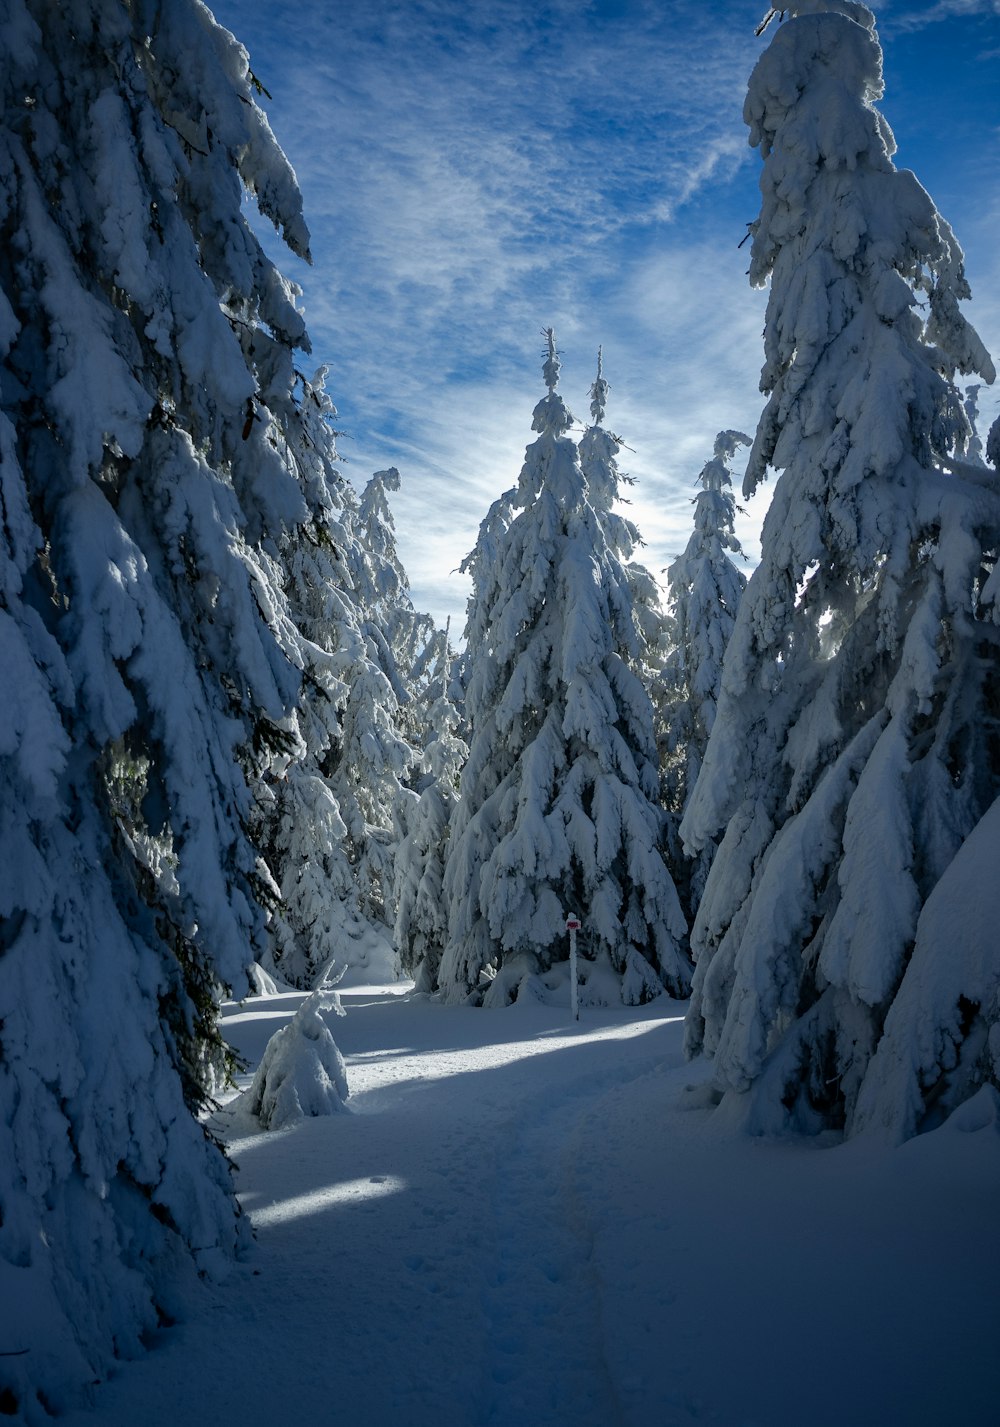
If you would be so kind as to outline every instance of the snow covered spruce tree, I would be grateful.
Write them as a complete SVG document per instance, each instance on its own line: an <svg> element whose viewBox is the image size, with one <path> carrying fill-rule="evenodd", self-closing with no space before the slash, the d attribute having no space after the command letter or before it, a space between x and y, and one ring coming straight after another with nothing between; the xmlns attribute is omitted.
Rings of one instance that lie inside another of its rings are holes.
<svg viewBox="0 0 1000 1427"><path fill-rule="evenodd" d="M629 577L604 516L610 503L604 490L592 504L575 445L566 434L573 421L557 391L559 365L551 330L543 374L548 391L532 414L538 438L527 450L518 486L516 514L507 528L494 524L499 572L488 623L470 609L467 708L472 738L444 874L450 933L438 980L449 1001L479 998L495 969L485 1003L505 1004L567 953L563 919L569 910L584 916L594 958L619 979L622 999L633 1004L662 992L686 993L689 969L681 945L686 932L676 892L660 851L662 826L650 701L634 668L644 656Z"/></svg>
<svg viewBox="0 0 1000 1427"><path fill-rule="evenodd" d="M409 581L396 547L395 525L387 493L400 490L400 471L391 467L374 473L362 493L357 514L358 533L365 556L362 575L358 581L358 596L366 616L365 629L369 639L376 642L382 665L393 686L400 708L407 709L413 691L411 685L423 657L434 640L434 626L430 616L415 610L411 598Z"/></svg>
<svg viewBox="0 0 1000 1427"><path fill-rule="evenodd" d="M986 450L986 457L996 467L1000 470L1000 416L994 422L987 437Z"/></svg>
<svg viewBox="0 0 1000 1427"><path fill-rule="evenodd" d="M493 607L500 593L499 580L500 576L499 553L502 538L517 512L517 487L505 491L491 505L479 528L475 545L460 564L460 571L471 578L471 590L467 603L467 620L464 633L465 647L456 658L453 669L453 681L456 686L452 700L460 714L459 732L467 742L470 735L466 705L466 694L470 672L470 648L481 646L491 622Z"/></svg>
<svg viewBox="0 0 1000 1427"><path fill-rule="evenodd" d="M640 654L633 666L648 686L658 667L657 649L661 638L663 618L659 587L649 569L633 557L642 541L638 527L614 508L621 498L619 489L623 483L632 483L632 478L621 474L616 459L624 444L622 438L606 429L604 421L610 388L603 374L603 353L599 348L596 379L590 390L591 422L585 430L579 444L579 458L587 489L587 497L601 524L609 548L622 563L627 578L633 617L638 628Z"/></svg>
<svg viewBox="0 0 1000 1427"><path fill-rule="evenodd" d="M242 988L265 922L259 899L268 882L246 831L253 811L247 785L289 741L299 678L277 556L280 544L322 494L304 490L279 455L293 375L291 353L306 337L291 291L266 259L240 212L246 188L298 253L308 249L294 177L256 104L245 52L197 0L128 5L119 0L14 0L4 7L0 165L0 643L4 671L0 744L0 1405L29 1423L63 1407L157 1324L172 1277L191 1259L207 1271L229 1259L241 1235L224 1158L194 1119L223 1066L214 1013L222 984Z"/></svg>
<svg viewBox="0 0 1000 1427"><path fill-rule="evenodd" d="M1000 679L996 560L1000 499L995 477L952 456L969 440L968 422L952 378L956 368L993 379L992 363L957 306L968 293L958 242L912 174L894 169L892 133L873 105L882 92L881 56L871 13L860 3L793 4L751 77L745 115L764 160L762 210L754 228L751 280L770 284L762 389L770 395L753 447L744 490L752 493L770 464L781 471L764 527L762 564L749 581L726 657L716 720L681 832L694 852L725 828L694 926L695 990L687 1031L688 1048L714 1056L716 1085L756 1129L831 1126L904 1138L1000 1072L997 959L972 884L996 885L987 853L1000 791Z"/></svg>
<svg viewBox="0 0 1000 1427"><path fill-rule="evenodd" d="M415 797L408 785L420 755L404 735L402 708L414 702L389 634L409 620L427 629L431 621L413 610L402 565L387 562L382 539L370 545L371 521L363 519L357 495L336 469L334 434L328 425L288 441L287 456L295 469L323 466L327 505L322 514L293 540L285 553L286 590L296 625L306 637L300 649L305 679L296 718L297 748L256 792L263 814L267 862L280 888L281 902L274 915L264 965L292 984L311 987L335 959L339 966L365 967L379 980L398 974L398 959L392 946L394 860L399 839L397 804ZM376 488L391 471L373 477Z"/></svg>
<svg viewBox="0 0 1000 1427"><path fill-rule="evenodd" d="M452 662L447 629L437 632L434 642L436 655L422 702L426 710L426 727L432 730L421 753L421 774L414 788L415 796L399 806L403 834L395 857L395 942L404 972L414 977L418 991L431 992L437 983L437 973L448 930L447 908L442 894L445 857L452 818L457 807L460 774L469 749L457 732L460 719L452 699Z"/></svg>
<svg viewBox="0 0 1000 1427"><path fill-rule="evenodd" d="M349 640L342 670L348 693L339 714L340 734L338 748L328 761L329 782L347 829L346 846L360 894L360 909L389 948L394 920L394 860L399 838L396 816L397 802L405 796L420 754L406 736L404 708L410 704L409 667L412 646L419 644L418 627L428 638L433 622L413 611L407 578L396 553L392 521L384 491L398 487L398 471L375 472L352 514L353 538L349 545L350 587L361 638Z"/></svg>
<svg viewBox="0 0 1000 1427"><path fill-rule="evenodd" d="M668 652L657 681L662 698L663 740L662 777L666 807L677 818L683 814L695 785L714 720L719 694L723 658L747 580L726 553L743 554L735 529L735 499L732 488L731 462L739 445L751 445L750 438L733 430L717 434L712 459L705 464L698 479L702 487L694 502L694 530L684 551L668 568L669 601L664 636ZM694 918L715 849L714 842L706 845L687 868L680 887L689 919Z"/></svg>
<svg viewBox="0 0 1000 1427"><path fill-rule="evenodd" d="M966 445L963 453L967 461L980 465L985 465L984 456L984 447L978 431L980 383L968 384L965 390L964 406L970 429Z"/></svg>
<svg viewBox="0 0 1000 1427"><path fill-rule="evenodd" d="M366 824L358 810L347 767L360 723L355 704L372 685L381 696L370 717L378 731L384 727L395 701L363 631L368 613L360 603L357 574L367 559L357 528L357 499L340 472L331 420L335 413L320 375L306 383L286 425L281 457L318 498L310 520L282 543L286 598L295 623L296 646L303 677L288 753L254 789L262 821L261 840L268 866L278 886L280 901L273 911L267 947L262 958L265 968L291 984L312 987L335 962L341 967L364 967L380 978L393 974L395 959L383 925L374 924L365 913L356 863L364 847ZM349 836L348 819L358 836L355 843Z"/></svg>

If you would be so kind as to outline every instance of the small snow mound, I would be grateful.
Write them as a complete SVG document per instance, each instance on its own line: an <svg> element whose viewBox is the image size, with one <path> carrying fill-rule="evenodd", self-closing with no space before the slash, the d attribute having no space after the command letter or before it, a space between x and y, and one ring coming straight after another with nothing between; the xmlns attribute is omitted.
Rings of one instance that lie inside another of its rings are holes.
<svg viewBox="0 0 1000 1427"><path fill-rule="evenodd" d="M664 986L655 969L645 957L633 946L626 951L624 972L622 976L620 998L623 1004L630 1006L638 1006L658 998L664 993Z"/></svg>
<svg viewBox="0 0 1000 1427"><path fill-rule="evenodd" d="M482 996L482 1006L489 1009L506 1007L519 1002L524 985L530 982L535 999L539 999L537 983L537 960L532 953L521 953L509 957L504 961L491 979ZM525 996L525 1003L532 998Z"/></svg>
<svg viewBox="0 0 1000 1427"><path fill-rule="evenodd" d="M514 955L505 960L486 985L481 1004L487 1009L514 1006L522 1008L541 1004L555 1007L569 1004L569 968L567 963L560 962L544 970L539 970L538 959L533 952L525 951Z"/></svg>
<svg viewBox="0 0 1000 1427"><path fill-rule="evenodd" d="M327 988L320 988L305 999L290 1022L269 1040L247 1096L247 1107L266 1130L280 1129L305 1118L333 1114L345 1109L349 1091L344 1061L321 1013L330 1009L343 1016L338 993Z"/></svg>
<svg viewBox="0 0 1000 1427"><path fill-rule="evenodd" d="M400 980L400 970L399 957L389 937L368 923L361 934L339 948L337 959L344 963L342 976L345 986L366 985L390 985ZM326 973L325 968L317 977L317 986L321 987Z"/></svg>
<svg viewBox="0 0 1000 1427"><path fill-rule="evenodd" d="M622 1003L621 977L612 964L607 952L602 950L592 963L581 960L580 971L581 982L579 995L580 1005L588 1007L619 1007Z"/></svg>
<svg viewBox="0 0 1000 1427"><path fill-rule="evenodd" d="M955 1109L941 1127L945 1131L956 1131L962 1133L973 1133L990 1127L996 1132L1000 1132L1000 1094L994 1086L985 1083L978 1092Z"/></svg>
<svg viewBox="0 0 1000 1427"><path fill-rule="evenodd" d="M718 1107L723 1097L723 1093L709 1077L698 1082L692 1082L685 1085L676 1100L677 1107L683 1111L713 1110ZM705 1061L705 1070L709 1065Z"/></svg>

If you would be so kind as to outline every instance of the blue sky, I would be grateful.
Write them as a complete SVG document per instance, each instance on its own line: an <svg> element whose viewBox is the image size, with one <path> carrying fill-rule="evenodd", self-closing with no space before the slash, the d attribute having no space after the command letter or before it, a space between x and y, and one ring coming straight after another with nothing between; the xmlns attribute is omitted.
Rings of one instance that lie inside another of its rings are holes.
<svg viewBox="0 0 1000 1427"><path fill-rule="evenodd" d="M269 242L282 270L302 286L316 363L327 363L351 479L360 487L375 468L398 465L404 483L394 502L398 542L418 606L462 628L467 585L456 569L491 501L517 479L541 382L542 327L554 325L563 359L562 391L572 411L585 418L599 343L612 389L606 423L629 444L622 465L639 481L631 492L649 566L657 571L687 542L694 482L720 428L753 431L762 405L758 387L765 294L749 289L741 240L758 207L759 158L747 145L741 110L748 76L763 43L753 35L764 3L625 0L491 0L220 0L214 12L248 46L253 69L272 96L264 106L302 186L315 259L311 269ZM996 357L1000 340L1000 0L899 0L875 6L885 57L886 96L881 107L897 135L897 165L914 169L965 248L975 298L966 310ZM753 553L768 492L752 501L739 532ZM983 390L983 431L998 410L997 394Z"/></svg>

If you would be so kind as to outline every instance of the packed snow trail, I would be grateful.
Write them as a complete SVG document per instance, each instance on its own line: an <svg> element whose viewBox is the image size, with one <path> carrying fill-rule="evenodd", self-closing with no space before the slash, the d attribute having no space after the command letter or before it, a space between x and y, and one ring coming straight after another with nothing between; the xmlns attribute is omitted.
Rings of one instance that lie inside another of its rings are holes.
<svg viewBox="0 0 1000 1427"><path fill-rule="evenodd" d="M680 1061L680 1007L664 999L640 1011L584 1009L579 1024L564 1009L534 1004L494 1012L442 1007L388 987L344 991L347 1018L329 1022L347 1062L353 1111L264 1135L239 1111L221 1117L258 1242L250 1263L214 1289L190 1283L174 1307L182 1321L96 1393L95 1412L71 1415L68 1427L169 1427L205 1421L264 1427L289 1419L348 1427L883 1427L993 1426L997 1391L995 1273L1000 1257L1000 1147L994 1103L984 1096L956 1123L893 1152L735 1139L684 1087L699 1077ZM226 1008L225 1033L253 1066L303 998L292 992Z"/></svg>

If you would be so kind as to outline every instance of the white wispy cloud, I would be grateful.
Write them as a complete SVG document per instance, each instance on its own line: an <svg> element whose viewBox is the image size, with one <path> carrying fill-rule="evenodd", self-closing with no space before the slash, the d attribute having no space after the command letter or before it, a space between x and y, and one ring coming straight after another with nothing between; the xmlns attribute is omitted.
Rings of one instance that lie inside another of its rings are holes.
<svg viewBox="0 0 1000 1427"><path fill-rule="evenodd" d="M651 567L663 564L688 538L693 482L720 428L755 427L764 297L749 290L738 245L759 206L757 157L748 149L741 114L747 79L762 44L752 34L761 7L738 0L696 6L679 0L368 0L363 6L346 0L222 0L215 10L249 47L254 68L272 94L268 116L300 179L313 238L314 267L307 270L273 244L278 265L301 283L317 361L331 365L330 387L348 435L340 444L359 486L375 468L396 464L404 479L394 505L399 543L419 606L462 623L466 583L453 574L491 501L516 480L540 388L540 328L553 324L564 354L563 389L570 407L584 417L597 348L602 342L613 393L608 420L633 448L626 463L640 483L631 491ZM945 0L921 10L912 3L891 12L894 21L961 2ZM765 495L758 499L741 532L752 547ZM961 214L948 213L962 237Z"/></svg>
<svg viewBox="0 0 1000 1427"><path fill-rule="evenodd" d="M947 20L980 16L1000 16L1000 0L935 0L932 4L914 8L909 6L900 9L895 5L885 6L891 26L897 30L914 31Z"/></svg>

